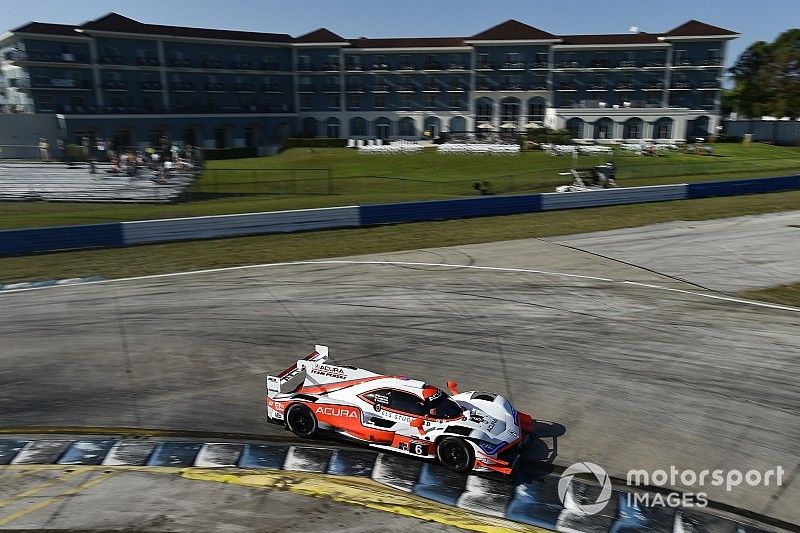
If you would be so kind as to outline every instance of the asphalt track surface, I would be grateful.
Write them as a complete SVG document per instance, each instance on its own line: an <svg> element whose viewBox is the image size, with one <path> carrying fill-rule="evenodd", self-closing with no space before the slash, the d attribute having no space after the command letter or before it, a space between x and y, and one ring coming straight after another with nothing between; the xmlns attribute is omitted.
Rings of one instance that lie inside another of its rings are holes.
<svg viewBox="0 0 800 533"><path fill-rule="evenodd" d="M799 312L777 306L752 305L727 299L653 272L543 241L526 240L373 256L354 260L404 261L417 264L316 263L246 268L0 294L0 426L126 426L273 434L284 434L280 428L263 423L264 371L282 369L309 352L315 342L330 345L332 360L381 372L417 376L442 386L447 379L456 379L462 388L501 392L537 419L564 425L565 433L554 442L558 465L590 460L623 479L628 469L770 469L780 465L786 470L783 487L703 488L714 500L800 524L799 459L800 455ZM518 270L461 268L457 266L514 268Z"/></svg>

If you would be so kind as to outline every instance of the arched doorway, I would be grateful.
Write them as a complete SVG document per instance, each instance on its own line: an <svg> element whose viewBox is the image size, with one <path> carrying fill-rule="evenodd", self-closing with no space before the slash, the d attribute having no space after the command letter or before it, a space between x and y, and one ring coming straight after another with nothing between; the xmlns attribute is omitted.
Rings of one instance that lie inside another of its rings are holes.
<svg viewBox="0 0 800 533"><path fill-rule="evenodd" d="M148 132L148 141L149 145L154 147L163 145L171 140L170 130L167 126L163 125L159 125L151 128Z"/></svg>
<svg viewBox="0 0 800 533"><path fill-rule="evenodd" d="M494 102L488 97L482 97L476 100L475 115L477 124L487 123L492 124L493 118Z"/></svg>
<svg viewBox="0 0 800 533"><path fill-rule="evenodd" d="M304 136L313 137L317 136L318 126L317 120L312 117L307 117L303 119L302 126L302 132Z"/></svg>
<svg viewBox="0 0 800 533"><path fill-rule="evenodd" d="M367 121L362 117L352 117L349 122L349 134L352 136L363 137L368 135L367 128Z"/></svg>
<svg viewBox="0 0 800 533"><path fill-rule="evenodd" d="M458 116L451 118L449 125L450 133L458 135L466 133L467 123L465 117Z"/></svg>
<svg viewBox="0 0 800 533"><path fill-rule="evenodd" d="M540 97L535 97L528 100L528 123L540 125L544 123L546 111L546 103L544 99Z"/></svg>
<svg viewBox="0 0 800 533"><path fill-rule="evenodd" d="M202 126L198 125L190 125L185 128L183 135L183 140L186 145L199 146L203 144L204 139Z"/></svg>
<svg viewBox="0 0 800 533"><path fill-rule="evenodd" d="M214 147L218 149L230 147L231 145L232 131L232 127L229 125L218 125L214 130Z"/></svg>
<svg viewBox="0 0 800 533"><path fill-rule="evenodd" d="M689 132L689 137L694 138L703 138L707 140L710 134L709 129L710 120L708 116L701 116L691 121Z"/></svg>
<svg viewBox="0 0 800 533"><path fill-rule="evenodd" d="M663 117L655 121L653 128L654 134L654 138L664 140L672 138L673 120L667 117Z"/></svg>
<svg viewBox="0 0 800 533"><path fill-rule="evenodd" d="M638 118L630 118L624 123L623 128L623 139L643 139L643 123L642 119Z"/></svg>
<svg viewBox="0 0 800 533"><path fill-rule="evenodd" d="M416 129L413 118L409 117L403 117L398 123L399 136L404 137L416 137Z"/></svg>
<svg viewBox="0 0 800 533"><path fill-rule="evenodd" d="M575 117L576 118L569 119L567 123L567 129L570 133L570 137L573 139L583 139L584 135L584 122L582 119Z"/></svg>
<svg viewBox="0 0 800 533"><path fill-rule="evenodd" d="M283 139L288 138L291 134L291 129L289 123L285 122L280 122L277 126L276 131L278 139Z"/></svg>
<svg viewBox="0 0 800 533"><path fill-rule="evenodd" d="M614 135L614 125L613 120L607 117L599 119L595 122L593 135L594 139L601 140L605 140L612 139Z"/></svg>
<svg viewBox="0 0 800 533"><path fill-rule="evenodd" d="M335 117L331 117L326 120L325 125L325 133L326 137L331 138L339 138L341 131L341 124L339 119Z"/></svg>
<svg viewBox="0 0 800 533"><path fill-rule="evenodd" d="M135 146L136 140L135 129L131 127L125 127L115 131L110 138L114 149L118 151L127 148Z"/></svg>
<svg viewBox="0 0 800 533"><path fill-rule="evenodd" d="M429 138L434 139L440 136L441 130L441 121L438 117L432 116L427 116L424 121L424 131L428 133Z"/></svg>
<svg viewBox="0 0 800 533"><path fill-rule="evenodd" d="M244 130L245 146L250 147L254 147L263 146L264 142L264 132L263 127L259 124L251 124L246 126Z"/></svg>
<svg viewBox="0 0 800 533"><path fill-rule="evenodd" d="M388 140L391 135L391 122L388 118L384 117L380 117L376 119L374 124L376 136L383 140Z"/></svg>

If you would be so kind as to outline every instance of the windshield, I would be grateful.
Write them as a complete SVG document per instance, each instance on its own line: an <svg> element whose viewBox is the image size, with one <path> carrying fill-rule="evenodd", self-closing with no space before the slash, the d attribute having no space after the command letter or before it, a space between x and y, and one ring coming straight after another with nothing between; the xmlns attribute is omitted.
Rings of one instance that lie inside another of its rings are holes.
<svg viewBox="0 0 800 533"><path fill-rule="evenodd" d="M425 406L428 416L441 419L449 418L453 418L461 415L463 412L462 408L446 394L442 393L425 401Z"/></svg>

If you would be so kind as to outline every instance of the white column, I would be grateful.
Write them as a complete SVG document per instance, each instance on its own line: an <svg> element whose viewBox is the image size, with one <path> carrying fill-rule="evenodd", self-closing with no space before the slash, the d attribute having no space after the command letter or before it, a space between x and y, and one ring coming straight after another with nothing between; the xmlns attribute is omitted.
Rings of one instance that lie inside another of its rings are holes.
<svg viewBox="0 0 800 533"><path fill-rule="evenodd" d="M595 126L594 122L592 122L584 121L584 125L583 138L586 139L593 139L594 135L594 130Z"/></svg>
<svg viewBox="0 0 800 533"><path fill-rule="evenodd" d="M672 45L668 45L666 52L665 65L666 66L662 80L664 84L664 90L662 93L662 107L667 108L669 107L669 100L670 92L669 90L671 82L671 70L673 54L673 49Z"/></svg>
<svg viewBox="0 0 800 533"><path fill-rule="evenodd" d="M169 107L169 92L165 50L163 40L158 40L157 43L158 55L160 66L159 71L160 79L162 86L162 105L165 107Z"/></svg>
<svg viewBox="0 0 800 533"><path fill-rule="evenodd" d="M645 120L643 121L643 125L642 140L653 140L653 122Z"/></svg>
<svg viewBox="0 0 800 533"><path fill-rule="evenodd" d="M94 82L96 106L104 106L104 99L101 76L98 64L98 57L95 39L91 39L89 42L90 60L92 66L93 84Z"/></svg>

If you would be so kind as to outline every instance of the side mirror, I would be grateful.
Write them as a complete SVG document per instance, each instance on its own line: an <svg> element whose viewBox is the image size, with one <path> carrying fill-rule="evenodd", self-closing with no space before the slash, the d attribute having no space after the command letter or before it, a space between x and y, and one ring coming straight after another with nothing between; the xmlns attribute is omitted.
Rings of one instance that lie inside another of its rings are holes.
<svg viewBox="0 0 800 533"><path fill-rule="evenodd" d="M447 381L447 386L452 395L455 395L459 393L457 383L454 381Z"/></svg>

